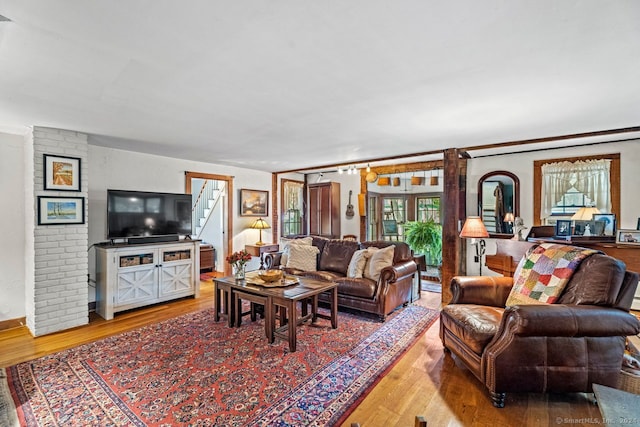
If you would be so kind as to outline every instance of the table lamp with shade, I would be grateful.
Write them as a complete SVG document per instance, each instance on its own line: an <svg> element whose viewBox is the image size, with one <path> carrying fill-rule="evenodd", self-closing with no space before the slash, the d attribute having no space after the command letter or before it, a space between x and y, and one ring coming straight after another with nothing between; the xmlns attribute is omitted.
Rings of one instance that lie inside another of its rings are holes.
<svg viewBox="0 0 640 427"><path fill-rule="evenodd" d="M596 207L590 206L588 207L581 207L571 218L572 220L577 221L591 221L594 214L599 214L600 212Z"/></svg>
<svg viewBox="0 0 640 427"><path fill-rule="evenodd" d="M249 228L253 229L257 229L260 231L259 240L259 241L255 243L256 246L260 246L264 245L264 242L262 242L262 230L265 229L269 229L271 228L269 224L263 219L259 218L253 222L250 226Z"/></svg>
<svg viewBox="0 0 640 427"><path fill-rule="evenodd" d="M600 212L596 207L590 206L586 206L578 209L578 211L570 218L574 221L591 221L594 214L599 214ZM591 236L591 231L588 223L585 227L585 230L583 234L586 237Z"/></svg>
<svg viewBox="0 0 640 427"><path fill-rule="evenodd" d="M486 243L483 239L489 237L489 234L484 224L479 216L471 216L467 217L460 233L461 238L471 238L471 244L476 247L476 251L475 262L480 262L479 272L482 276L482 257L484 256Z"/></svg>
<svg viewBox="0 0 640 427"><path fill-rule="evenodd" d="M513 233L513 224L515 220L514 214L511 212L507 212L503 220L504 222L509 224L510 228L508 232Z"/></svg>

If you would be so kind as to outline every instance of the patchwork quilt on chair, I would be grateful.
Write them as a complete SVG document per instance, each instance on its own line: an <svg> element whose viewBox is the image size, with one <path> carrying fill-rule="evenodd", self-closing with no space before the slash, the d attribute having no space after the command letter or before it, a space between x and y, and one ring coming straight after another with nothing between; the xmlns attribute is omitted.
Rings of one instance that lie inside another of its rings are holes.
<svg viewBox="0 0 640 427"><path fill-rule="evenodd" d="M532 248L528 254L520 262L514 274L514 285L505 305L509 306L528 304L555 303L581 262L589 256L600 252L595 250L572 246L548 243L544 243Z"/></svg>

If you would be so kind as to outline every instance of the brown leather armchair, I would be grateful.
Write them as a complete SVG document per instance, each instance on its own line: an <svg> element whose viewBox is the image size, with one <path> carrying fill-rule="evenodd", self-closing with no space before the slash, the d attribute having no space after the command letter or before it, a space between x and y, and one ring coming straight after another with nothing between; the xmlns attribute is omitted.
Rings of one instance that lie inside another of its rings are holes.
<svg viewBox="0 0 640 427"><path fill-rule="evenodd" d="M456 355L489 390L494 406L503 408L506 392L592 392L593 383L616 387L621 368L626 337L640 333L640 322L629 311L638 282L638 274L627 271L623 262L602 254L595 254L583 261L566 286L557 304L521 305L505 308L505 304L513 283L512 277L454 277L451 282L452 302L441 311L440 336L445 349Z"/></svg>

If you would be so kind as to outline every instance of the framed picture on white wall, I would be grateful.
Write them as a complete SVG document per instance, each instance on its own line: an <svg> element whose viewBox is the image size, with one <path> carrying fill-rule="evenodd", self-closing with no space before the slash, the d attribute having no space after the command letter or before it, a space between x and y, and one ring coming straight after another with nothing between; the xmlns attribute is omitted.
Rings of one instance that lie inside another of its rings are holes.
<svg viewBox="0 0 640 427"><path fill-rule="evenodd" d="M81 159L72 157L44 154L44 190L69 191L81 192Z"/></svg>

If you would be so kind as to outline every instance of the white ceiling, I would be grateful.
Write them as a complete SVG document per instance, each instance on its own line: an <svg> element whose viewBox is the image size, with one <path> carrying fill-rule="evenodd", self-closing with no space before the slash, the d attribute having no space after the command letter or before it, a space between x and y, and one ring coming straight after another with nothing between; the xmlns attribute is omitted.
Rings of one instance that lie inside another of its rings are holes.
<svg viewBox="0 0 640 427"><path fill-rule="evenodd" d="M0 131L15 133L34 125L89 132L92 144L268 171L278 171L426 151L628 127L640 125L640 1L476 0L242 0L169 0L0 0L0 13L12 22L0 22Z"/></svg>

